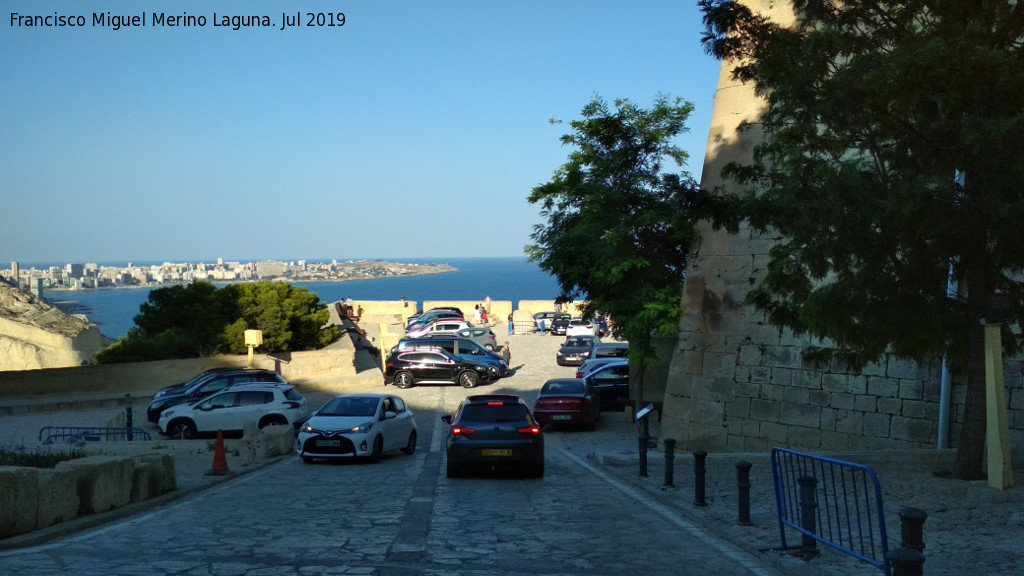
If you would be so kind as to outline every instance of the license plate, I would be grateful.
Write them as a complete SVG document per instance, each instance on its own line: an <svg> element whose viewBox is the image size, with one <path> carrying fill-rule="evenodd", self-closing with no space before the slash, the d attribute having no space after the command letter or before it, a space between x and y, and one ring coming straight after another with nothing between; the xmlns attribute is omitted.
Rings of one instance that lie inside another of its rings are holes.
<svg viewBox="0 0 1024 576"><path fill-rule="evenodd" d="M315 443L316 446L321 447L340 447L340 440L317 440Z"/></svg>
<svg viewBox="0 0 1024 576"><path fill-rule="evenodd" d="M512 456L512 450L510 449L481 449L481 456Z"/></svg>
<svg viewBox="0 0 1024 576"><path fill-rule="evenodd" d="M572 416L568 415L553 415L552 418L554 420L570 420Z"/></svg>

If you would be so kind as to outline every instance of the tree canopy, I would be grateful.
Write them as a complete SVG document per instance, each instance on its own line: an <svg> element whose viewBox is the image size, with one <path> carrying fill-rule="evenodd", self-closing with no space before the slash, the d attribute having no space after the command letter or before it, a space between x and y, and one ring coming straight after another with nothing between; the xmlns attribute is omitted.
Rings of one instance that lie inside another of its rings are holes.
<svg viewBox="0 0 1024 576"><path fill-rule="evenodd" d="M663 170L666 162L684 166L688 154L671 141L686 129L685 123L694 107L681 99L659 96L648 111L624 99L614 101L614 109L597 96L582 109L582 119L567 122L573 131L561 137L563 144L574 148L565 164L558 168L550 181L534 188L528 198L531 203L540 204L544 223L534 226L533 243L525 248L530 259L555 276L562 292L557 299L564 302L583 298L583 314L606 313L611 315L616 336L627 338L631 342L630 359L652 360L650 344L652 333L673 333L678 329L679 304L685 267L701 201L696 182L685 172L673 173Z"/></svg>
<svg viewBox="0 0 1024 576"><path fill-rule="evenodd" d="M338 338L339 332L336 327L322 329L329 317L329 311L316 295L303 288L280 282L239 283L217 288L208 281L197 281L185 286L175 286L152 290L135 319L135 325L126 335L97 355L97 362L109 363L209 356L216 353L243 353L247 351L244 341L244 330L258 329L263 331L262 352L296 351L320 348Z"/></svg>
<svg viewBox="0 0 1024 576"><path fill-rule="evenodd" d="M919 361L944 355L957 367L968 370L968 401L955 474L975 478L981 471L984 373L981 369L979 317L984 316L986 299L993 291L1009 295L1020 312L1024 299L1020 278L1024 263L1024 237L1018 226L1024 219L1024 98L1024 7L1013 0L944 1L940 0L792 0L798 23L783 28L733 0L700 0L707 28L704 40L707 51L736 64L735 77L753 84L768 102L759 127L765 133L752 164L728 166L724 175L747 187L743 211L757 229L778 234L766 275L749 297L777 325L832 340L835 353L859 366L888 354ZM1006 350L1012 354L1019 348L1016 337L1006 337ZM948 281L960 288L960 297L947 297Z"/></svg>

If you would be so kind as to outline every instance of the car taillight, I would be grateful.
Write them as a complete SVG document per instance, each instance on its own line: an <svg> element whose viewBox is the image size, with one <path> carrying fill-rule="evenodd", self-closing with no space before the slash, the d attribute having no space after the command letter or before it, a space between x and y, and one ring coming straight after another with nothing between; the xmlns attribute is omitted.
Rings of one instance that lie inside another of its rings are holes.
<svg viewBox="0 0 1024 576"><path fill-rule="evenodd" d="M299 406L301 406L299 402L291 401L286 401L285 403L284 401L284 406L289 409L296 409L301 407Z"/></svg>
<svg viewBox="0 0 1024 576"><path fill-rule="evenodd" d="M541 430L539 426L529 426L531 427L526 427L518 429L518 433L525 434L540 435Z"/></svg>
<svg viewBox="0 0 1024 576"><path fill-rule="evenodd" d="M452 427L452 434L456 436L462 435L466 435L474 433L475 429L456 426Z"/></svg>
<svg viewBox="0 0 1024 576"><path fill-rule="evenodd" d="M575 378L580 379L581 379L585 376L584 375L582 371L578 371L575 376Z"/></svg>

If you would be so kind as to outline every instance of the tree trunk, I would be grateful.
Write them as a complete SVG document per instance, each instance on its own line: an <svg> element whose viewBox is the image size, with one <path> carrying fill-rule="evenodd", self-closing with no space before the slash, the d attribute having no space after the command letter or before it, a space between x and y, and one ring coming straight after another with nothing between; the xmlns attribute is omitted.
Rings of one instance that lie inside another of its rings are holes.
<svg viewBox="0 0 1024 576"><path fill-rule="evenodd" d="M985 373L984 327L979 324L970 328L970 357L967 374L967 390L964 416L959 437L952 473L953 478L965 480L975 480L984 479L983 460L986 434Z"/></svg>

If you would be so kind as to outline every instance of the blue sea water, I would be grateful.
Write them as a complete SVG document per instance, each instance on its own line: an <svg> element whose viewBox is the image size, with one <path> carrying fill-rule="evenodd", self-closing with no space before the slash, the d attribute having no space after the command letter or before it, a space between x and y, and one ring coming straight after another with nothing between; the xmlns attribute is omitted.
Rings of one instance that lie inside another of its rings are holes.
<svg viewBox="0 0 1024 576"><path fill-rule="evenodd" d="M402 263L448 264L458 269L454 272L428 275L341 282L308 282L294 283L318 295L322 302L330 303L350 297L356 300L397 300L404 296L408 300L421 303L425 300L483 300L488 296L497 301L541 300L552 299L559 293L557 281L537 266L520 258L449 258L445 259L394 259ZM47 291L43 296L50 302L73 302L61 306L71 311L84 314L99 326L101 333L112 338L122 337L134 324L134 317L138 314L140 305L146 302L151 288L70 291Z"/></svg>

